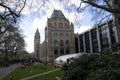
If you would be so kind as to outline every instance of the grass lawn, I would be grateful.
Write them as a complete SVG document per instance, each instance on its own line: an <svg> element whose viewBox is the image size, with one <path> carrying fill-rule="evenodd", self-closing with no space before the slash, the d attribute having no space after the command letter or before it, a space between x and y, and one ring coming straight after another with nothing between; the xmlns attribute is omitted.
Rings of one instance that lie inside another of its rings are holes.
<svg viewBox="0 0 120 80"><path fill-rule="evenodd" d="M4 78L1 80L9 80L11 76L14 76L14 80L19 80L19 79L27 77L33 75L41 73L55 69L54 65L50 64L39 64L35 66L31 65L32 66L27 66L24 68L23 69L20 67L16 69L12 72L9 74ZM44 68L45 68L45 69L44 70ZM30 70L30 71L29 72L29 70Z"/></svg>
<svg viewBox="0 0 120 80"><path fill-rule="evenodd" d="M56 80L56 77L62 77L63 75L63 71L59 70L45 75L44 75L34 78L28 80Z"/></svg>

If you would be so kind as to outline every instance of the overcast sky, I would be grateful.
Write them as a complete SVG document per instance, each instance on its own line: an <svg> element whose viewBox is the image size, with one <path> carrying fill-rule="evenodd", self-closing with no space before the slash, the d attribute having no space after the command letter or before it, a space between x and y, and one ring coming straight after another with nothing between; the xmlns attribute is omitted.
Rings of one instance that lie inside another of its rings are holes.
<svg viewBox="0 0 120 80"><path fill-rule="evenodd" d="M31 53L31 52L35 51L33 50L34 48L34 37L36 29L38 28L40 33L41 39L41 44L44 40L44 29L46 25L47 18L51 18L50 17L54 9L61 10L67 19L74 24L74 32L77 33L81 33L91 28L93 25L94 24L92 20L91 22L91 14L87 11L81 13L77 13L77 11L76 11L79 6L79 1L81 0L71 0L71 2L65 2L68 1L69 0L63 0L64 2L60 2L57 0L49 0L52 2L47 2L43 5L45 6L39 7L42 5L38 4L42 2L34 2L38 0L34 0L33 0L32 5L35 8L29 8L29 6L26 6L23 11L21 16L20 21L18 21L19 24L21 29L23 30L23 34L25 35L26 46L26 50ZM37 8L40 7L39 9ZM82 6L84 6L83 4ZM40 1L42 0L39 0Z"/></svg>

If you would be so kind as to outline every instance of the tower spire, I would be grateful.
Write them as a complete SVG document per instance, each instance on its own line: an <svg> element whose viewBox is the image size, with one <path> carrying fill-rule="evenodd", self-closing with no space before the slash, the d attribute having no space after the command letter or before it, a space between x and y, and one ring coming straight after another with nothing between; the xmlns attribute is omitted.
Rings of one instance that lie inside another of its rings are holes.
<svg viewBox="0 0 120 80"><path fill-rule="evenodd" d="M34 49L35 59L40 60L40 34L38 28L37 28L35 33L34 40Z"/></svg>
<svg viewBox="0 0 120 80"><path fill-rule="evenodd" d="M40 34L38 28L37 29L35 35L36 40L37 39L40 39Z"/></svg>

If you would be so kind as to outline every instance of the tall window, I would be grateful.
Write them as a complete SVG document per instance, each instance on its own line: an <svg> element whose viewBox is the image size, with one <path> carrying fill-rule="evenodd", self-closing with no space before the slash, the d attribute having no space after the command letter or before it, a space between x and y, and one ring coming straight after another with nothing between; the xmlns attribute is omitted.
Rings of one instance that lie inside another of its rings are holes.
<svg viewBox="0 0 120 80"><path fill-rule="evenodd" d="M111 21L108 23L110 31L110 36L111 42L112 44L116 43L116 37L115 33L116 29L115 31L115 26L113 25L113 21Z"/></svg>
<svg viewBox="0 0 120 80"><path fill-rule="evenodd" d="M63 23L61 23L61 28L63 28Z"/></svg>
<svg viewBox="0 0 120 80"><path fill-rule="evenodd" d="M118 0L118 3L120 9L120 0Z"/></svg>
<svg viewBox="0 0 120 80"><path fill-rule="evenodd" d="M109 43L108 39L109 41L108 36L108 27L107 29L106 25L104 25L100 27L100 37L101 49L103 51L108 49L109 47Z"/></svg>
<svg viewBox="0 0 120 80"><path fill-rule="evenodd" d="M58 57L58 44L57 40L54 40L54 54L55 58Z"/></svg>
<svg viewBox="0 0 120 80"><path fill-rule="evenodd" d="M68 25L69 24L65 23L65 29L68 29Z"/></svg>
<svg viewBox="0 0 120 80"><path fill-rule="evenodd" d="M118 17L118 21L120 24L120 17Z"/></svg>
<svg viewBox="0 0 120 80"><path fill-rule="evenodd" d="M60 47L63 47L63 40L60 40Z"/></svg>
<svg viewBox="0 0 120 80"><path fill-rule="evenodd" d="M92 49L94 53L99 52L98 40L97 35L97 30L96 29L92 29L91 32L92 45ZM99 33L101 31L99 28Z"/></svg>
<svg viewBox="0 0 120 80"><path fill-rule="evenodd" d="M58 43L57 40L54 40L54 47L58 47Z"/></svg>
<svg viewBox="0 0 120 80"><path fill-rule="evenodd" d="M50 27L52 27L52 23L50 21L49 26Z"/></svg>
<svg viewBox="0 0 120 80"><path fill-rule="evenodd" d="M65 37L68 37L69 39L69 33L65 33Z"/></svg>
<svg viewBox="0 0 120 80"><path fill-rule="evenodd" d="M57 32L54 32L54 37L57 37Z"/></svg>
<svg viewBox="0 0 120 80"><path fill-rule="evenodd" d="M54 24L56 28L56 21Z"/></svg>
<svg viewBox="0 0 120 80"><path fill-rule="evenodd" d="M60 33L60 37L63 37L64 36L62 32Z"/></svg>
<svg viewBox="0 0 120 80"><path fill-rule="evenodd" d="M119 9L120 7L120 0L114 0L114 5L118 5Z"/></svg>
<svg viewBox="0 0 120 80"><path fill-rule="evenodd" d="M63 40L60 40L60 54L63 55L64 53L64 45Z"/></svg>
<svg viewBox="0 0 120 80"><path fill-rule="evenodd" d="M63 23L61 22L59 22L59 28L63 28Z"/></svg>
<svg viewBox="0 0 120 80"><path fill-rule="evenodd" d="M69 41L67 39L65 42L66 50L66 54L69 54L70 53L69 48Z"/></svg>

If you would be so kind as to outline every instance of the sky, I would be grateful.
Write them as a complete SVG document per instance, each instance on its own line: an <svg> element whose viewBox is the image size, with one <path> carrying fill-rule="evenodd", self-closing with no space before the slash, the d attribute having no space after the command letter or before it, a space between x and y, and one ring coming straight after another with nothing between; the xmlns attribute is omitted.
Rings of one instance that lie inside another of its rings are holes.
<svg viewBox="0 0 120 80"><path fill-rule="evenodd" d="M40 4L42 0L40 0L37 2L34 1L38 1L37 0L33 0L34 2L32 2L31 6L26 6L22 12L22 16L20 17L20 21L18 22L20 27L23 31L23 35L25 36L24 38L26 43L26 47L25 47L28 52L31 53L34 51L34 36L37 28L38 28L40 33L41 39L41 44L44 40L44 35L45 35L44 31L48 17L49 19L54 9L59 10L61 10L67 19L74 24L74 33L78 33L79 34L86 31L87 30L91 28L92 28L92 27L94 23L95 22L91 21L92 15L91 13L86 10L86 11L80 13L76 13L78 12L76 11L79 6L79 4L80 0L70 0L68 3L68 0L63 0L63 2L61 2L58 0L50 0L50 2L46 2L44 5L40 5ZM28 4L31 4L30 0ZM84 7L84 4L81 6Z"/></svg>

